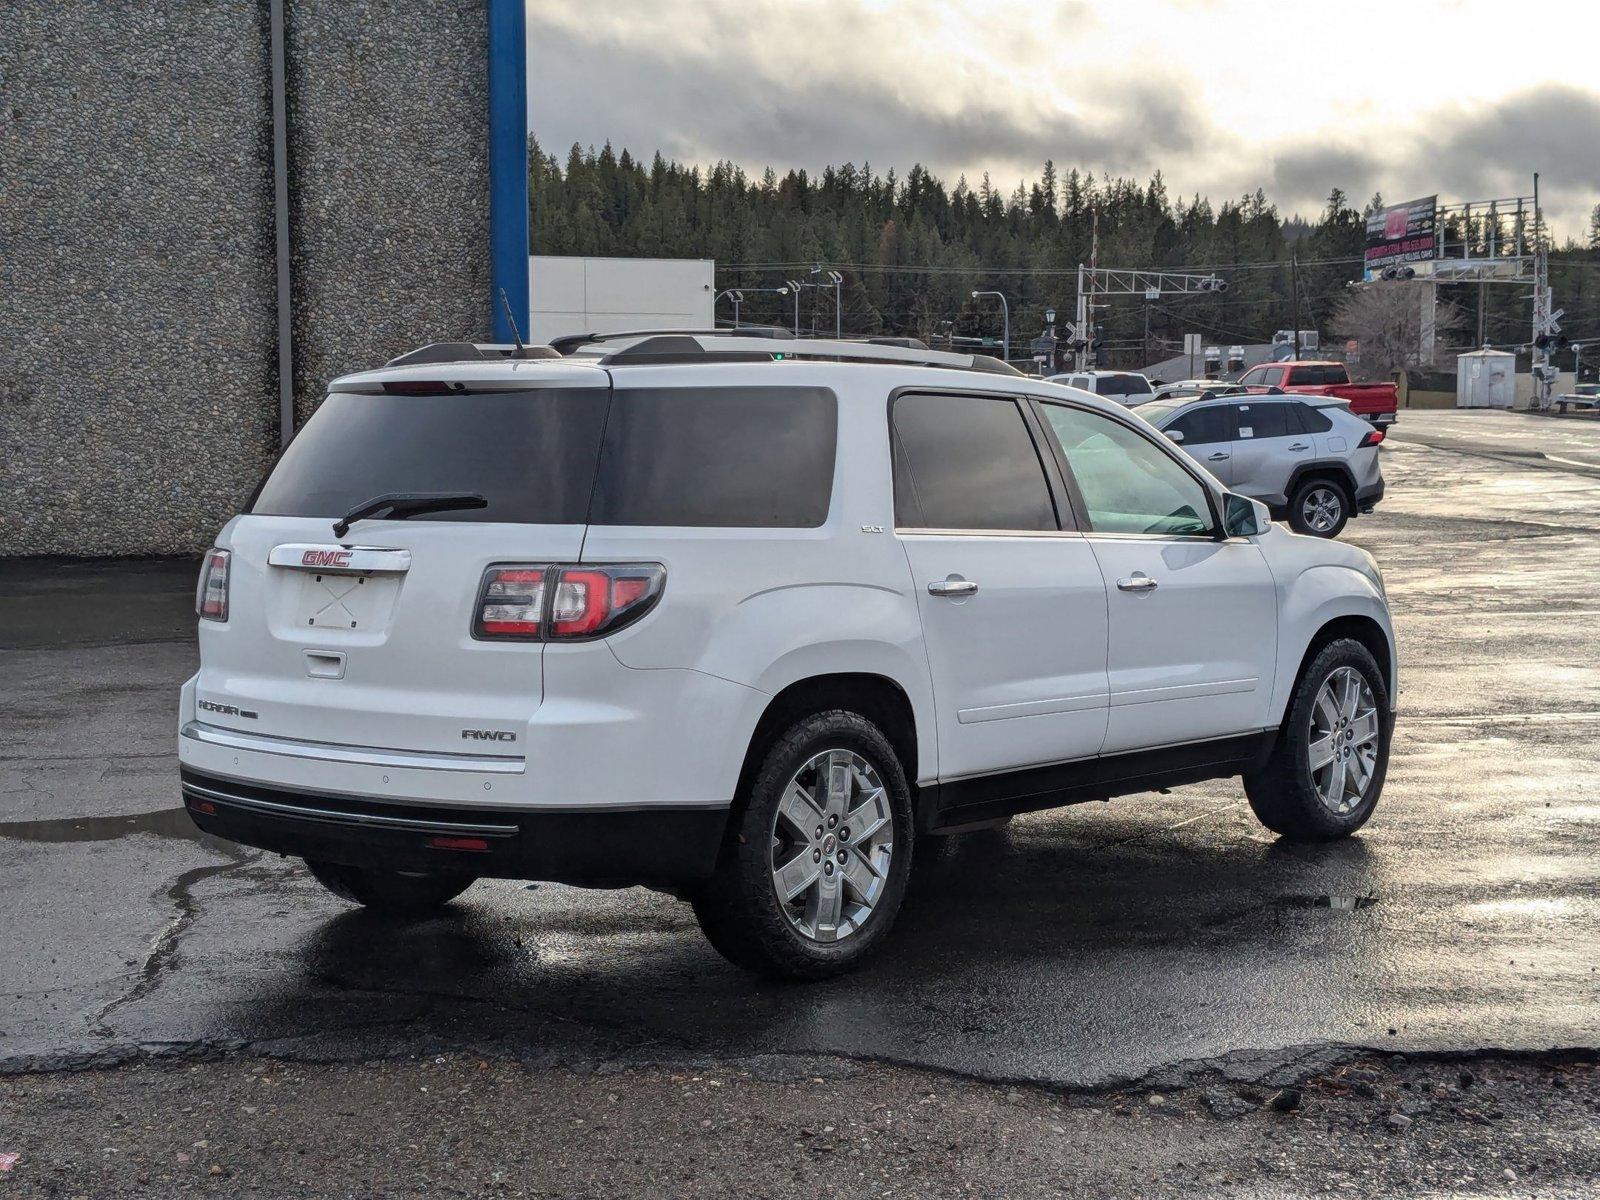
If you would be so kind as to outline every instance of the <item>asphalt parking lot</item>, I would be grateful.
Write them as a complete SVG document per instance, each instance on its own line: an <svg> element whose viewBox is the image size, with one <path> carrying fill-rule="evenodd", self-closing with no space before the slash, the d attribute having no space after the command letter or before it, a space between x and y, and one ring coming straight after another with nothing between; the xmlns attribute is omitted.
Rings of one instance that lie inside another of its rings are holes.
<svg viewBox="0 0 1600 1200"><path fill-rule="evenodd" d="M178 805L173 715L177 686L194 668L190 563L0 565L0 954L0 1074L48 1073L54 1084L8 1082L0 1097L24 1110L112 1092L135 1072L190 1071L198 1060L354 1071L341 1086L358 1113L363 1078L418 1062L510 1064L566 1079L668 1071L772 1073L774 1088L835 1079L870 1112L872 1079L901 1096L965 1088L987 1105L1019 1086L1059 1097L1258 1090L1261 1098L1397 1053L1427 1062L1500 1050L1509 1071L1575 1070L1600 1043L1600 662L1594 630L1600 615L1600 422L1495 413L1405 413L1384 451L1387 501L1344 535L1374 552L1385 570L1403 664L1400 714L1385 798L1358 838L1326 847L1283 846L1255 822L1236 783L1209 784L1020 818L1005 830L951 839L923 861L887 952L853 976L806 988L764 984L725 964L702 939L685 905L649 891L589 892L548 884L478 883L443 916L409 924L381 922L326 895L297 863L200 837ZM1571 1125L1590 1157L1549 1154L1579 1171L1594 1170L1600 1087L1579 1071L1588 1117ZM25 1154L11 1181L52 1155L48 1145L0 1145ZM1117 1146L1116 1122L1078 1144L1101 1158ZM1474 1178L1510 1188L1499 1168Z"/></svg>

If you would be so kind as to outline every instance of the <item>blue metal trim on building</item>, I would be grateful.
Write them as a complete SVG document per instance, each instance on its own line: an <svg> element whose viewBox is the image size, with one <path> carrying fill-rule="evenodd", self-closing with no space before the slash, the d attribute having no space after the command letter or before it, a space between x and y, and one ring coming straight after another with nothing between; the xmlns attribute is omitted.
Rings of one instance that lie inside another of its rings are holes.
<svg viewBox="0 0 1600 1200"><path fill-rule="evenodd" d="M527 156L527 85L525 0L488 0L488 63L491 289L488 297L493 341L509 342L513 339L499 297L502 288L526 337L530 300L529 277L529 202Z"/></svg>

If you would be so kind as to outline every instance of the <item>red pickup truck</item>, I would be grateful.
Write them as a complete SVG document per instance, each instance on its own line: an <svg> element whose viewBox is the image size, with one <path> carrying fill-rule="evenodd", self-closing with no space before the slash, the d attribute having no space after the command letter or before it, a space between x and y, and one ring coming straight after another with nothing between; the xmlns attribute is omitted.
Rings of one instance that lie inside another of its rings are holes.
<svg viewBox="0 0 1600 1200"><path fill-rule="evenodd" d="M1352 383L1345 364L1339 362L1300 360L1259 365L1248 370L1239 381L1242 385L1255 389L1277 388L1286 392L1325 395L1348 400L1351 412L1382 428L1393 424L1397 417L1398 401L1397 388L1394 383Z"/></svg>

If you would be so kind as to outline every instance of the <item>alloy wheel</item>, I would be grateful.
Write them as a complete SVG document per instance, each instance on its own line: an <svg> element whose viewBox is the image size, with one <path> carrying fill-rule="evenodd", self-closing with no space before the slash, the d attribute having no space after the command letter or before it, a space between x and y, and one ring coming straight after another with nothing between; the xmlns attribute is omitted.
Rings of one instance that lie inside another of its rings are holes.
<svg viewBox="0 0 1600 1200"><path fill-rule="evenodd" d="M1307 766L1312 786L1325 808L1336 815L1346 816L1363 802L1376 769L1379 746L1379 717L1373 693L1365 678L1352 667L1340 667L1329 675L1317 693L1309 721Z"/></svg>
<svg viewBox="0 0 1600 1200"><path fill-rule="evenodd" d="M890 796L881 776L866 758L848 749L829 749L814 755L791 777L774 814L770 838L771 872L775 894L791 926L805 938L819 942L836 942L863 928L887 886L894 834Z"/></svg>
<svg viewBox="0 0 1600 1200"><path fill-rule="evenodd" d="M1306 526L1317 534L1328 534L1337 527L1342 516L1343 500L1339 493L1330 486L1323 485L1310 489L1302 500L1301 515Z"/></svg>

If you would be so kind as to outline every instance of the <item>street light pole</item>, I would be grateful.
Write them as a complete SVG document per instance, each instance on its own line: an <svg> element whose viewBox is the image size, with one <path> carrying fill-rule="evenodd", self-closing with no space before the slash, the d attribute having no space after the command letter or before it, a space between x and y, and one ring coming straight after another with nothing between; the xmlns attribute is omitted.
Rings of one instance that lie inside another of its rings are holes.
<svg viewBox="0 0 1600 1200"><path fill-rule="evenodd" d="M1003 313L1003 361L1009 362L1009 306L1005 295L999 291L985 291L975 290L971 293L973 300L985 296L991 296L996 297L1001 301Z"/></svg>
<svg viewBox="0 0 1600 1200"><path fill-rule="evenodd" d="M832 281L835 293L836 324L835 335L837 339L842 337L842 289L843 275L836 271L830 270L828 273Z"/></svg>
<svg viewBox="0 0 1600 1200"><path fill-rule="evenodd" d="M795 280L788 280L787 285L794 293L794 313L793 336L798 339L800 332L800 298L802 283Z"/></svg>

